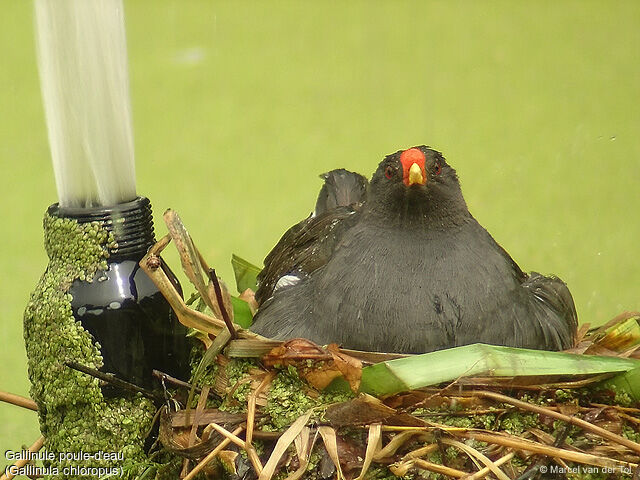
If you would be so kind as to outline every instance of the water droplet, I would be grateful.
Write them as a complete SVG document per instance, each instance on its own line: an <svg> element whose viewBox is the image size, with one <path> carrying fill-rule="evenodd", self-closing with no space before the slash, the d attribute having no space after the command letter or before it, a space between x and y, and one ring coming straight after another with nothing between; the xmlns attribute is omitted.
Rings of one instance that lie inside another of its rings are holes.
<svg viewBox="0 0 640 480"><path fill-rule="evenodd" d="M109 304L109 308L115 310L121 308L121 304L118 302L114 301Z"/></svg>

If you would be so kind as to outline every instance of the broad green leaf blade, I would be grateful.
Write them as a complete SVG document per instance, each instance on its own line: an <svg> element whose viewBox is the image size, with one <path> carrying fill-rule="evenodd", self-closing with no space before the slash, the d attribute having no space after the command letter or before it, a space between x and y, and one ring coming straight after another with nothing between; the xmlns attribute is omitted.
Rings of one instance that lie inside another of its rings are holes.
<svg viewBox="0 0 640 480"><path fill-rule="evenodd" d="M601 384L605 387L614 387L619 392L624 392L630 395L633 400L640 402L640 367L634 369L618 375L611 379L607 380Z"/></svg>
<svg viewBox="0 0 640 480"><path fill-rule="evenodd" d="M238 292L242 294L248 287L254 291L257 291L257 277L261 270L260 268L252 264L246 260L232 253L232 259L231 261L235 276Z"/></svg>
<svg viewBox="0 0 640 480"><path fill-rule="evenodd" d="M640 367L640 360L611 357L584 355L514 348L481 344L475 344L383 362L364 368L362 372L361 391L377 396L396 393L451 381L461 377L476 376L540 376L563 375L590 375L613 372L624 372Z"/></svg>
<svg viewBox="0 0 640 480"><path fill-rule="evenodd" d="M241 326L242 328L247 329L251 326L253 320L253 316L250 309L248 304L243 300L232 296L231 299L234 315L234 322Z"/></svg>

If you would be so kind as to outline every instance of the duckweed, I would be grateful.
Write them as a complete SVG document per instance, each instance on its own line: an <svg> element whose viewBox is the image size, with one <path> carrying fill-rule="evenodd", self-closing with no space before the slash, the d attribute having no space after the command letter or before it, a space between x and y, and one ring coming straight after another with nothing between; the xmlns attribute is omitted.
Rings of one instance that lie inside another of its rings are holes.
<svg viewBox="0 0 640 480"><path fill-rule="evenodd" d="M104 398L97 379L66 367L64 361L72 360L98 370L103 364L100 346L73 316L69 289L76 279L92 281L97 272L107 270L108 249L115 247L114 237L96 223L79 224L76 220L58 218L44 214L44 245L50 261L27 305L24 316L24 333L32 397L38 405L40 428L45 438L45 448L58 458L52 464L62 472L65 467L108 468L114 467L123 468L123 478L134 478L141 473L140 462L146 461L143 449L144 434L149 429L155 408L150 401L140 396L128 398ZM87 454L106 453L110 458L77 458L72 452L83 452ZM91 478L76 474L63 475L55 478Z"/></svg>

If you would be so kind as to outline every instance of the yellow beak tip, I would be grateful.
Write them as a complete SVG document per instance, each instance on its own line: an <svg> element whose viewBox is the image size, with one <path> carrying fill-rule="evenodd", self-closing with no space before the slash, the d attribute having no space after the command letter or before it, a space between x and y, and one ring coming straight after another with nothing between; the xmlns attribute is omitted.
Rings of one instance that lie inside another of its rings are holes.
<svg viewBox="0 0 640 480"><path fill-rule="evenodd" d="M418 184L424 184L424 179L422 173L421 167L417 163L413 163L409 171L409 177L408 181L409 185Z"/></svg>

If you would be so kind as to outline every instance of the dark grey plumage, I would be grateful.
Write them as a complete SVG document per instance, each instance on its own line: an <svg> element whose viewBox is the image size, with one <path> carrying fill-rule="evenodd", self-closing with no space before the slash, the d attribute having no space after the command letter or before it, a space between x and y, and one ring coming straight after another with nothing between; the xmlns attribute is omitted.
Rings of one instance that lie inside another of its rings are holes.
<svg viewBox="0 0 640 480"><path fill-rule="evenodd" d="M344 169L337 169L319 176L325 181L317 199L315 211L306 219L291 227L284 235L264 260L264 268L258 276L259 287L256 293L256 299L260 305L271 296L281 278L288 275L302 278L325 264L335 248L335 244L342 234L343 229L350 224L349 217L360 209L365 197L368 181L364 176Z"/></svg>
<svg viewBox="0 0 640 480"><path fill-rule="evenodd" d="M252 330L271 338L306 337L320 344L336 342L348 348L393 352L418 353L478 342L528 348L558 350L572 346L577 326L577 317L571 295L565 284L556 277L546 277L536 273L526 275L469 212L462 196L455 170L448 165L440 153L423 146L414 148L424 155L425 184L407 185L408 166L401 162L402 150L385 158L372 178L363 201L331 208L326 200L319 201L326 210L301 222L290 229L266 258L256 297L260 304ZM323 198L334 187L325 185L320 193ZM350 194L340 195L332 193L331 198L353 198ZM340 171L340 177L350 172Z"/></svg>
<svg viewBox="0 0 640 480"><path fill-rule="evenodd" d="M342 169L337 169L320 175L324 182L317 199L314 214L316 216L341 206L349 206L355 204L360 204L364 199L368 182L366 178L359 174Z"/></svg>

